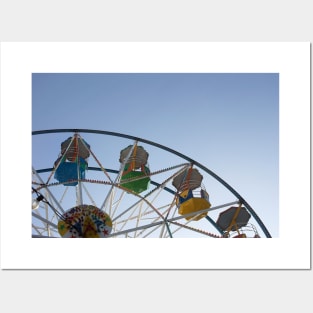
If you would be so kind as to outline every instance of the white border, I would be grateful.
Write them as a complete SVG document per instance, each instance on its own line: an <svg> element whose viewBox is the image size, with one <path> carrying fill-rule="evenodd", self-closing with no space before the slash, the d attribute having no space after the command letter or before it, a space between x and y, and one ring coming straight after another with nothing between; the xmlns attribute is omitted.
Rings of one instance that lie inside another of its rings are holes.
<svg viewBox="0 0 313 313"><path fill-rule="evenodd" d="M310 268L310 73L310 43L303 43L1 43L1 267L5 269L306 269ZM108 240L81 239L77 240L57 239L30 239L31 214L29 212L30 195L29 191L31 162L31 76L32 72L271 72L280 73L280 238L273 239L219 240L185 239L166 240L162 239ZM13 194L17 189L18 185L19 195Z"/></svg>

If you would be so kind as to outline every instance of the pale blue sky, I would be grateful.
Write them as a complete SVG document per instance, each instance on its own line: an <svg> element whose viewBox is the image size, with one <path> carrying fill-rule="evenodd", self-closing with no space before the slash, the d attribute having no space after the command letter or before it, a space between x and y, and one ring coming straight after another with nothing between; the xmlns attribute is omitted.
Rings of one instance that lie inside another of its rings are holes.
<svg viewBox="0 0 313 313"><path fill-rule="evenodd" d="M45 74L35 73L32 78L32 130L63 128L81 128L103 130L128 134L156 142L178 151L196 160L217 174L239 192L258 214L273 237L279 237L278 169L279 145L279 75L275 73L238 74L216 73L204 74L190 73L112 74ZM33 150L33 160L38 162L36 153L39 151ZM51 135L48 142L42 143L51 146ZM64 140L70 135L65 133ZM56 157L59 151L55 151Z"/></svg>

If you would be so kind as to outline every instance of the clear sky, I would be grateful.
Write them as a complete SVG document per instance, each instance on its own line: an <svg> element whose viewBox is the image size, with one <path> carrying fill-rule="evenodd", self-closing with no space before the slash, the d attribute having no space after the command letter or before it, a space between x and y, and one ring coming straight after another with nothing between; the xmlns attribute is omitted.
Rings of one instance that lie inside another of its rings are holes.
<svg viewBox="0 0 313 313"><path fill-rule="evenodd" d="M273 237L279 237L278 169L279 145L279 73L230 73L185 73L147 73L65 74L45 74L35 73L32 77L32 130L64 128L96 129L128 134L156 142L178 151L199 162L214 172L239 192L257 213ZM45 163L38 154L39 150L33 150L33 159L35 164L50 167L49 162ZM162 168L162 160L151 157L150 164L151 168ZM41 151L51 148L51 134L48 141L41 144ZM214 200L214 195L210 191L210 186L205 187ZM60 137L56 136L57 145L61 144ZM64 133L63 140L71 135ZM55 157L60 152L56 150Z"/></svg>

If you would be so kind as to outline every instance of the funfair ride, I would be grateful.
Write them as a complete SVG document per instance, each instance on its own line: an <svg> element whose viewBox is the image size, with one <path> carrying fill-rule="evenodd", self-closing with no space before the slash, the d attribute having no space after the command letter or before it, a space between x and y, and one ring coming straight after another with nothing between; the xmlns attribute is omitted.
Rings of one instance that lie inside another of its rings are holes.
<svg viewBox="0 0 313 313"><path fill-rule="evenodd" d="M153 237L157 238L194 237L223 238L272 237L257 214L242 196L221 178L202 164L179 152L155 142L129 135L107 131L84 129L53 129L47 130L33 131L32 206L32 238L146 238Z"/></svg>

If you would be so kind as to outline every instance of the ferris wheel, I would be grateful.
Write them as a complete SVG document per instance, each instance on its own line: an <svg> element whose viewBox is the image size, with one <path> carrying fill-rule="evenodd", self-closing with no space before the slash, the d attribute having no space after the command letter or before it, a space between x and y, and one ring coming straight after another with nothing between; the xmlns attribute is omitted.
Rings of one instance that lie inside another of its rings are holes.
<svg viewBox="0 0 313 313"><path fill-rule="evenodd" d="M181 237L190 238L194 237L223 238L272 237L265 225L245 199L233 188L216 174L200 163L179 152L155 142L129 135L106 131L86 129L52 129L48 130L33 131L32 204L32 238L172 238Z"/></svg>

